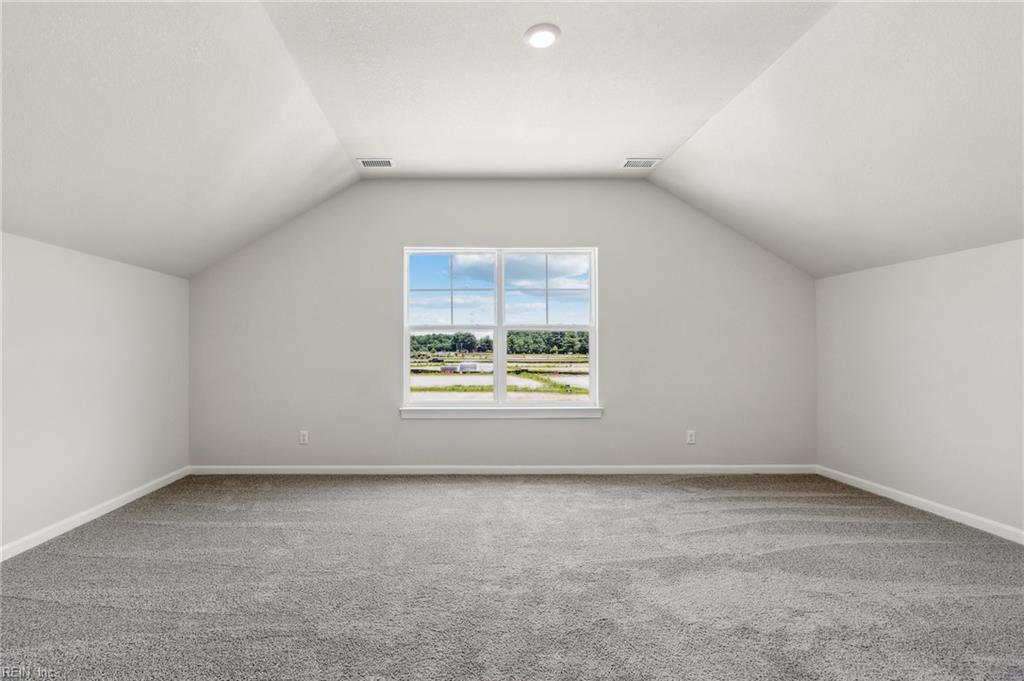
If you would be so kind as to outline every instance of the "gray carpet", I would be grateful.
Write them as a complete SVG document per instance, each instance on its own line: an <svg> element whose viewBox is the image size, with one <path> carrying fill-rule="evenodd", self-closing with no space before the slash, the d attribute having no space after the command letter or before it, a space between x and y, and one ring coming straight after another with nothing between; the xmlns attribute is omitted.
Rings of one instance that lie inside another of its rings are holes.
<svg viewBox="0 0 1024 681"><path fill-rule="evenodd" d="M816 476L484 477L286 477L204 476L181 481L2 564L2 665L49 669L56 679L282 680L299 679L540 681L551 679L619 680L1024 679L1024 547Z"/></svg>

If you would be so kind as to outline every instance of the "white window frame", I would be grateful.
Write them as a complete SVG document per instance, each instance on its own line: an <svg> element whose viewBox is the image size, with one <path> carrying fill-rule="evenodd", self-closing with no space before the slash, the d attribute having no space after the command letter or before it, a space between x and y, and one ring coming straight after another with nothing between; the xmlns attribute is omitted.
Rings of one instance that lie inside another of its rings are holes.
<svg viewBox="0 0 1024 681"><path fill-rule="evenodd" d="M562 248L456 247L406 247L404 251L403 302L403 396L400 411L402 418L598 418L603 414L598 395L598 250L593 247ZM411 255L432 253L495 253L495 323L491 325L411 325L409 321L409 264ZM505 323L504 257L506 253L567 254L586 254L590 256L590 323L585 325L525 325ZM589 335L589 400L571 403L538 401L527 404L508 403L507 398L507 335L508 331L586 331ZM411 401L410 378L410 357L411 335L415 333L452 333L493 331L494 387L492 403Z"/></svg>

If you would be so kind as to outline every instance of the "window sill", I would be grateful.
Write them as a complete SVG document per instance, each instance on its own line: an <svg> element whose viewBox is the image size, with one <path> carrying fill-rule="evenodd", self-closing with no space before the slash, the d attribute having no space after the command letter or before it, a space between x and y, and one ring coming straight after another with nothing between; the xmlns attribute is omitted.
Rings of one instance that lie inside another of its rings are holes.
<svg viewBox="0 0 1024 681"><path fill-rule="evenodd" d="M589 406L512 407L486 407L466 406L462 407L446 406L405 406L400 408L401 418L406 419L560 419L601 418L603 414L603 407Z"/></svg>

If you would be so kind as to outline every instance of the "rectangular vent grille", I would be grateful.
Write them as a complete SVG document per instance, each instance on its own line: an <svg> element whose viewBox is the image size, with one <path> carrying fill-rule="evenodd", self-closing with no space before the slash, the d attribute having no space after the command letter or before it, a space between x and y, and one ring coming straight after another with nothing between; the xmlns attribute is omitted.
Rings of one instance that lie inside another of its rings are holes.
<svg viewBox="0 0 1024 681"><path fill-rule="evenodd" d="M390 168L394 165L392 159L382 158L363 158L358 160L363 168Z"/></svg>
<svg viewBox="0 0 1024 681"><path fill-rule="evenodd" d="M622 167L625 168L653 168L661 159L659 158L626 158Z"/></svg>

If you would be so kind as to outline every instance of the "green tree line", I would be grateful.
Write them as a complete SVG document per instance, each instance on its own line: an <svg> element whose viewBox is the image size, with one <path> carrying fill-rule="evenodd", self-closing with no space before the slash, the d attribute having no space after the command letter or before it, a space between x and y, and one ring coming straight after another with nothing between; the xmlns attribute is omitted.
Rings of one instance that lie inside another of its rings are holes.
<svg viewBox="0 0 1024 681"><path fill-rule="evenodd" d="M508 335L508 353L515 355L540 354L589 354L589 334L585 332L571 331L567 332L553 331L509 331Z"/></svg>
<svg viewBox="0 0 1024 681"><path fill-rule="evenodd" d="M588 332L570 331L511 331L507 333L508 341L508 353L515 355L544 354L589 354L589 336ZM493 348L493 340L489 337L478 338L467 331L448 334L441 333L413 335L410 340L410 350L414 353L434 353L447 352L458 353L491 352Z"/></svg>
<svg viewBox="0 0 1024 681"><path fill-rule="evenodd" d="M449 334L439 333L413 335L410 340L410 351L414 353L421 352L429 352L433 353L440 352L489 352L493 350L493 341L491 337L483 337L478 339L471 333L463 332Z"/></svg>

